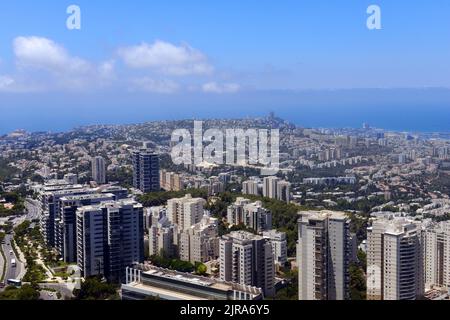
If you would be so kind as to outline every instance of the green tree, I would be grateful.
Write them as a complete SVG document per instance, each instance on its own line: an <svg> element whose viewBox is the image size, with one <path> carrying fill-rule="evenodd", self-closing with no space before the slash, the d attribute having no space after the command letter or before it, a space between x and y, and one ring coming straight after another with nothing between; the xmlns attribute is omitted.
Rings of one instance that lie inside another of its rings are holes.
<svg viewBox="0 0 450 320"><path fill-rule="evenodd" d="M154 265L161 268L169 269L181 272L190 273L194 272L196 270L195 266L191 263L186 261L184 261L177 259L170 259L165 257L161 255L155 255L150 257L150 260L152 263Z"/></svg>
<svg viewBox="0 0 450 320"><path fill-rule="evenodd" d="M80 290L74 290L75 300L109 300L117 298L117 289L118 289L115 285L104 282L98 277L90 277L85 280L81 285Z"/></svg>
<svg viewBox="0 0 450 320"><path fill-rule="evenodd" d="M365 275L362 269L356 264L351 264L349 269L350 275L350 286L351 300L366 300L366 291L367 289L366 284L366 280Z"/></svg>
<svg viewBox="0 0 450 320"><path fill-rule="evenodd" d="M285 273L284 277L287 282L287 286L280 290L279 290L274 298L274 300L298 300L298 271L296 270L293 271L289 270Z"/></svg>
<svg viewBox="0 0 450 320"><path fill-rule="evenodd" d="M14 227L14 232L17 238L18 237L23 237L26 235L31 224L31 222L29 221L24 221L24 222L20 224L20 225L15 228Z"/></svg>
<svg viewBox="0 0 450 320"><path fill-rule="evenodd" d="M33 287L30 285L26 284L21 287L22 288L11 287L7 287L4 292L0 293L0 300L19 300L23 301L30 300L39 300L40 296L40 294L38 290L37 290Z"/></svg>
<svg viewBox="0 0 450 320"><path fill-rule="evenodd" d="M198 275L202 276L206 276L207 274L207 266L205 264L197 262L195 265L196 273Z"/></svg>
<svg viewBox="0 0 450 320"><path fill-rule="evenodd" d="M40 295L38 291L30 285L24 285L19 291L17 295L17 299L20 300L39 300Z"/></svg>

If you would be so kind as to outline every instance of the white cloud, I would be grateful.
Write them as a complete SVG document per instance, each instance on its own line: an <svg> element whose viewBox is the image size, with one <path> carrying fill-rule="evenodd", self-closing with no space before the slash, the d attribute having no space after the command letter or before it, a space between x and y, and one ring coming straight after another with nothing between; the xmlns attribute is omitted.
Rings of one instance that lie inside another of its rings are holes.
<svg viewBox="0 0 450 320"><path fill-rule="evenodd" d="M207 83L202 86L202 90L207 93L220 93L218 94L227 93L235 93L239 91L241 87L237 84L233 83L219 84L215 82L210 82L208 83Z"/></svg>
<svg viewBox="0 0 450 320"><path fill-rule="evenodd" d="M21 77L6 75L0 75L0 92L19 93L41 92L46 90L46 84L42 82L38 83L39 82L30 82L24 81Z"/></svg>
<svg viewBox="0 0 450 320"><path fill-rule="evenodd" d="M13 74L0 76L0 90L10 92L75 91L86 91L109 87L114 88L123 88L135 91L169 94L185 90L221 94L238 92L241 87L237 84L212 81L199 86L197 82L215 70L204 54L186 44L176 45L162 41L156 41L152 44L142 43L141 45L121 48L117 51L118 55L128 68L116 68L116 61L112 59L99 62L88 61L73 55L62 45L50 39L37 36L21 37L14 38L13 47L17 69ZM186 82L180 82L179 76L191 76L192 87L186 87ZM129 68L140 69L136 75Z"/></svg>
<svg viewBox="0 0 450 320"><path fill-rule="evenodd" d="M168 94L175 93L180 88L179 84L174 81L166 79L161 80L157 80L150 78L145 77L141 78L132 79L131 82L132 86L132 90L137 90L155 93L159 93Z"/></svg>
<svg viewBox="0 0 450 320"><path fill-rule="evenodd" d="M20 87L25 89L35 87L45 83L46 90L60 89L69 90L80 90L93 89L101 86L103 87L112 83L115 78L115 62L111 60L106 61L96 64L72 55L61 45L48 38L34 36L26 37L21 36L14 39L13 44L13 48L20 77Z"/></svg>
<svg viewBox="0 0 450 320"><path fill-rule="evenodd" d="M92 68L90 63L80 58L71 56L64 47L47 38L31 36L32 37L19 37L15 38L13 43L14 53L19 67L26 67L46 70L55 73L65 73L69 72L79 74L89 72Z"/></svg>
<svg viewBox="0 0 450 320"><path fill-rule="evenodd" d="M15 80L9 76L5 75L0 75L0 91L8 90L9 89L15 84Z"/></svg>
<svg viewBox="0 0 450 320"><path fill-rule="evenodd" d="M115 61L113 60L102 62L98 68L99 75L103 78L109 79L115 77Z"/></svg>
<svg viewBox="0 0 450 320"><path fill-rule="evenodd" d="M128 67L141 69L146 68L153 69L166 74L180 76L209 74L213 72L214 68L210 65L206 56L202 53L186 44L179 46L174 45L170 43L157 40L152 44L142 43L141 45L121 48L117 51L119 55Z"/></svg>

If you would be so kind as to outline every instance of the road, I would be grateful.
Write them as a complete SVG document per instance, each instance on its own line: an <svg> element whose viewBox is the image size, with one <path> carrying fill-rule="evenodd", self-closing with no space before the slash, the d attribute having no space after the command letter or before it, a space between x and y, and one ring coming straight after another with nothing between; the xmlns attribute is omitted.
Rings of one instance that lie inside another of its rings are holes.
<svg viewBox="0 0 450 320"><path fill-rule="evenodd" d="M11 246L11 242L13 238L13 234L6 234L4 244L1 245L3 251L6 258L6 270L5 277L4 281L6 282L9 279L17 279L21 272L24 268L24 264L21 262L19 260L16 256ZM13 267L11 264L12 259L16 259L16 267ZM0 272L1 274L3 271L3 261L0 267L1 271Z"/></svg>
<svg viewBox="0 0 450 320"><path fill-rule="evenodd" d="M26 213L27 214L17 218L14 222L17 226L27 220L30 221L38 220L40 217L40 203L39 201L28 198L27 198L25 202Z"/></svg>
<svg viewBox="0 0 450 320"><path fill-rule="evenodd" d="M3 281L4 281L1 277L2 277L4 268L5 260L3 257L3 248L1 243L0 245L0 252L1 250L0 254L0 280ZM0 289L1 291L1 287ZM5 256L6 258L6 255Z"/></svg>
<svg viewBox="0 0 450 320"><path fill-rule="evenodd" d="M6 258L6 270L5 277L3 281L6 283L8 279L17 279L21 273L25 268L24 263L19 260L11 246L11 242L13 239L13 234L8 234L5 236L4 243L0 246ZM27 215L20 216L11 221L14 227L18 226L26 220L32 221L39 218L40 211L39 210L39 202L31 199L27 199L25 203L26 211ZM0 275L4 274L3 273L4 261L3 256L0 255ZM11 264L12 259L16 259L16 265L14 268Z"/></svg>

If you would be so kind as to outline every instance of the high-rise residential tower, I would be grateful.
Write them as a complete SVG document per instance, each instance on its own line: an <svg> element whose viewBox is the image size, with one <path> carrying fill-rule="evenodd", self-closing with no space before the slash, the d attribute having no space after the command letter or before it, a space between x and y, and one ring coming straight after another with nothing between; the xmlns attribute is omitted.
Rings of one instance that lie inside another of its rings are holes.
<svg viewBox="0 0 450 320"><path fill-rule="evenodd" d="M373 221L372 226L368 228L367 251L367 300L413 300L421 298L424 294L423 271L423 257L421 241L421 225L403 218L395 218L391 220L384 218L380 218Z"/></svg>
<svg viewBox="0 0 450 320"><path fill-rule="evenodd" d="M200 222L192 226L187 230L180 234L180 259L184 261L189 261L194 264L198 262L204 263L218 258L219 248L218 219L209 217L210 216L205 215Z"/></svg>
<svg viewBox="0 0 450 320"><path fill-rule="evenodd" d="M268 198L275 199L289 203L291 199L290 193L290 189L291 185L289 182L282 180L277 177L271 176L273 177L268 177L264 178L263 185L263 196Z"/></svg>
<svg viewBox="0 0 450 320"><path fill-rule="evenodd" d="M277 191L276 196L277 200L278 200L289 203L291 199L290 196L290 191L291 185L289 182L285 181L279 181L277 184Z"/></svg>
<svg viewBox="0 0 450 320"><path fill-rule="evenodd" d="M161 256L168 258L174 257L176 254L177 247L175 242L177 241L177 232L176 225L172 224L169 220L166 215L166 211L154 207L152 215L152 224L148 230L149 234L149 255L152 256L156 255Z"/></svg>
<svg viewBox="0 0 450 320"><path fill-rule="evenodd" d="M106 166L104 158L100 156L99 156L92 158L92 179L99 184L105 184L106 182Z"/></svg>
<svg viewBox="0 0 450 320"><path fill-rule="evenodd" d="M287 264L287 240L286 233L282 232L278 232L277 230L271 230L262 232L262 236L270 240L272 247L276 266L283 267Z"/></svg>
<svg viewBox="0 0 450 320"><path fill-rule="evenodd" d="M160 171L159 156L148 151L144 150L137 150L132 153L133 171L133 184L134 188L138 189L145 193L152 192L156 192L161 190L160 182Z"/></svg>
<svg viewBox="0 0 450 320"><path fill-rule="evenodd" d="M269 297L275 295L275 273L274 258L270 241L264 237L241 231L237 231L224 236L220 240L220 280L260 288L263 290L265 296Z"/></svg>
<svg viewBox="0 0 450 320"><path fill-rule="evenodd" d="M118 282L124 279L126 268L132 266L133 264L143 262L144 258L143 208L140 204L129 199L118 201L103 202L97 205L86 206L78 208L76 214L77 236L77 263L81 270L83 277L99 275L103 275L110 281Z"/></svg>
<svg viewBox="0 0 450 320"><path fill-rule="evenodd" d="M279 178L275 177L265 177L263 183L263 196L269 198L276 199L277 197L277 185L280 180Z"/></svg>
<svg viewBox="0 0 450 320"><path fill-rule="evenodd" d="M247 195L256 195L256 196L260 195L259 188L259 182L256 180L247 180L249 181L244 181L242 184L242 194Z"/></svg>
<svg viewBox="0 0 450 320"><path fill-rule="evenodd" d="M350 299L349 292L350 237L350 222L345 213L328 211L309 211L300 213L300 218L298 222L299 234L299 238L297 248L297 260L299 271L299 300L346 300Z"/></svg>
<svg viewBox="0 0 450 320"><path fill-rule="evenodd" d="M59 200L60 203L59 208L60 212L57 219L55 219L55 246L59 255L60 255L64 262L68 263L77 262L77 246L76 242L77 238L76 227L76 212L79 207L90 205L98 204L102 202L116 200L116 197L112 194L86 194L84 195L65 196Z"/></svg>
<svg viewBox="0 0 450 320"><path fill-rule="evenodd" d="M206 201L201 198L194 198L190 195L186 195L185 197L181 198L176 198L168 200L167 207L167 216L170 222L177 225L180 233L188 229L192 226L200 222L204 215L204 206L206 205Z"/></svg>

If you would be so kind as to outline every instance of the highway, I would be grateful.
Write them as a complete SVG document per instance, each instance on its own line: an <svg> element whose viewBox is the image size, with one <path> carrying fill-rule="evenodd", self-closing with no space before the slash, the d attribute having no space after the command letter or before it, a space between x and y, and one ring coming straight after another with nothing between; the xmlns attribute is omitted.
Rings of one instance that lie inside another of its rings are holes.
<svg viewBox="0 0 450 320"><path fill-rule="evenodd" d="M22 272L25 268L24 263L19 260L11 246L11 242L13 239L13 234L7 234L3 244L1 244L1 248L6 258L6 270L5 277L3 281L6 283L8 279L17 279ZM15 218L12 222L15 227L27 220L32 221L39 218L40 211L39 210L39 202L31 199L27 199L25 203L26 211L26 215L21 216ZM0 275L4 274L3 273L4 261L2 256L0 254ZM14 268L11 264L11 262L14 258L16 261L16 265Z"/></svg>
<svg viewBox="0 0 450 320"><path fill-rule="evenodd" d="M0 252L1 250L0 255L0 281L5 281L1 278L3 274L4 265L5 261L3 257L3 249L4 248L0 247ZM1 290L3 288L0 288L0 292ZM6 258L6 255L5 256ZM6 275L5 276L6 278Z"/></svg>
<svg viewBox="0 0 450 320"><path fill-rule="evenodd" d="M17 279L21 272L24 268L24 264L21 262L19 260L16 256L11 246L11 240L13 239L13 235L11 234L7 234L5 238L4 244L1 245L2 251L3 251L6 258L6 270L4 282L5 282L5 284L8 279ZM12 259L16 259L16 267L13 267L11 264ZM4 273L3 272L3 261L1 261L0 269L0 274ZM9 252L12 251L12 253Z"/></svg>

